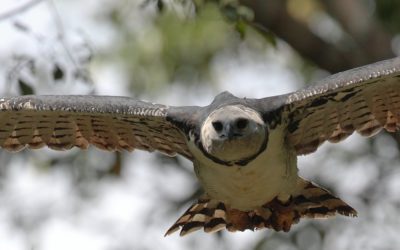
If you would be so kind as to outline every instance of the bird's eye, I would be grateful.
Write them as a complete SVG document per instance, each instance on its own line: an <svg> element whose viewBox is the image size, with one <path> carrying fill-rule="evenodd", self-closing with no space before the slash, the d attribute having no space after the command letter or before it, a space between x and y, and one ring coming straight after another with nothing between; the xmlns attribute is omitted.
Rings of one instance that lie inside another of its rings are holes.
<svg viewBox="0 0 400 250"><path fill-rule="evenodd" d="M218 132L222 131L223 127L223 124L219 121L214 121L216 122L212 122L212 124L215 130Z"/></svg>
<svg viewBox="0 0 400 250"><path fill-rule="evenodd" d="M238 118L240 119L237 119L236 123L236 127L239 129L243 129L247 127L248 123L248 120L243 118Z"/></svg>

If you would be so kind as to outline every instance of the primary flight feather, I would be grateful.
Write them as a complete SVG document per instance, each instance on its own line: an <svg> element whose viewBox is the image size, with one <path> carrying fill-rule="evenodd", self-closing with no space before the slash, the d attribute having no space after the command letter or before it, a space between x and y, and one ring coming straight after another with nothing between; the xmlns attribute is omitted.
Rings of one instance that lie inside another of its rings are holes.
<svg viewBox="0 0 400 250"><path fill-rule="evenodd" d="M107 151L140 149L150 151L157 150L170 156L180 154L193 162L195 172L205 192L175 223L168 231L167 235L179 230L181 235L203 228L205 232L214 232L225 228L230 231L238 231L270 228L287 231L303 217L316 218L328 217L337 213L348 216L356 216L356 211L343 201L324 189L298 176L297 155L312 153L325 141L340 142L355 131L365 136L372 136L383 128L392 133L400 128L400 57L398 57L333 75L316 83L312 86L289 94L258 99L238 98L227 92L220 93L209 106L201 107L194 106L172 107L140 101L125 97L97 96L25 96L0 98L0 147L10 151L19 151L26 147L34 149L46 146L58 150L66 150L75 146L84 149L91 145Z"/></svg>

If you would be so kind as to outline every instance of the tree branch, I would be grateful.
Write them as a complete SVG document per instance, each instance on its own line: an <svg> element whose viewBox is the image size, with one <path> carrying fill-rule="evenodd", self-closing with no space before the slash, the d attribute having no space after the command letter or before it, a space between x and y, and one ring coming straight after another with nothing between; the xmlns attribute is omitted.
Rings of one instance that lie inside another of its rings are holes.
<svg viewBox="0 0 400 250"><path fill-rule="evenodd" d="M382 60L384 58L394 57L394 55L391 49L391 35L387 33L383 27L373 18L366 7L365 3L359 0L348 1L346 0L337 0L333 1L322 1L321 3L325 6L327 11L341 24L343 29L352 37L359 47L360 53L365 56L366 63Z"/></svg>
<svg viewBox="0 0 400 250"><path fill-rule="evenodd" d="M300 55L314 63L320 67L334 73L393 56L390 51L390 39L387 39L380 35L375 36L377 30L368 30L369 37L367 40L373 44L364 43L363 49L356 49L348 51L343 50L330 43L323 40L312 32L307 25L293 18L288 12L286 8L287 1L277 1L273 0L269 1L261 0L240 0L240 3L254 11L254 24L259 25L271 31L291 45ZM382 50L376 50L373 56L368 56L370 53L369 46L380 47ZM348 1L342 6L347 8Z"/></svg>
<svg viewBox="0 0 400 250"><path fill-rule="evenodd" d="M9 18L13 16L21 13L28 10L39 3L43 1L44 0L31 0L22 5L11 10L5 13L1 14L0 15L0 21L4 20L5 19Z"/></svg>

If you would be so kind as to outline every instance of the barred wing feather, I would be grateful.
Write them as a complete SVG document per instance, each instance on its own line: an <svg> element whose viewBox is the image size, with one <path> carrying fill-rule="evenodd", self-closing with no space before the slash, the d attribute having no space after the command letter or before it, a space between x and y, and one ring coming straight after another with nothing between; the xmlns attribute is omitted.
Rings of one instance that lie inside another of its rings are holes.
<svg viewBox="0 0 400 250"><path fill-rule="evenodd" d="M175 126L167 121L167 115L170 108L166 106L139 101L124 97L92 96L22 96L20 97L0 98L0 146L10 151L19 151L26 147L33 148L39 148L45 146L58 150L66 150L75 146L83 149L87 148L90 144L107 151L124 150L130 151L137 149L152 151L156 150L169 155L181 154L189 159L193 157L187 148L184 134Z"/></svg>
<svg viewBox="0 0 400 250"><path fill-rule="evenodd" d="M400 126L400 57L395 58L336 74L316 83L316 85L290 94L286 95L285 111L288 118L288 129L287 140L295 149L298 154L307 154L313 152L325 141L338 142L346 138L355 131L365 136L373 136L383 128L390 132L398 130Z"/></svg>

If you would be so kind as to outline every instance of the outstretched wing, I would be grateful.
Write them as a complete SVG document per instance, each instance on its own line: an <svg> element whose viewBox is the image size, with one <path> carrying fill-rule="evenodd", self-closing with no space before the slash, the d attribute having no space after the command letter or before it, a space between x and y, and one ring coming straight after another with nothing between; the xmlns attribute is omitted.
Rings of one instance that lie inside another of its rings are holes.
<svg viewBox="0 0 400 250"><path fill-rule="evenodd" d="M169 155L181 154L191 160L192 156L186 145L185 136L181 130L167 120L169 112L175 109L163 105L153 104L124 97L94 96L23 96L19 97L0 98L0 146L10 151L18 151L26 147L33 148L39 148L45 146L58 150L65 150L75 146L81 148L86 148L91 144L101 149L112 151L124 149L130 151L137 149L152 151L157 150Z"/></svg>
<svg viewBox="0 0 400 250"><path fill-rule="evenodd" d="M341 141L356 131L362 135L367 136L375 135L382 128L392 132L400 128L400 57L392 59L379 62L333 75L316 83L316 85L287 95L284 109L288 117L288 129L287 140L294 147L298 154L306 154L315 151L320 144L327 140L335 143Z"/></svg>

